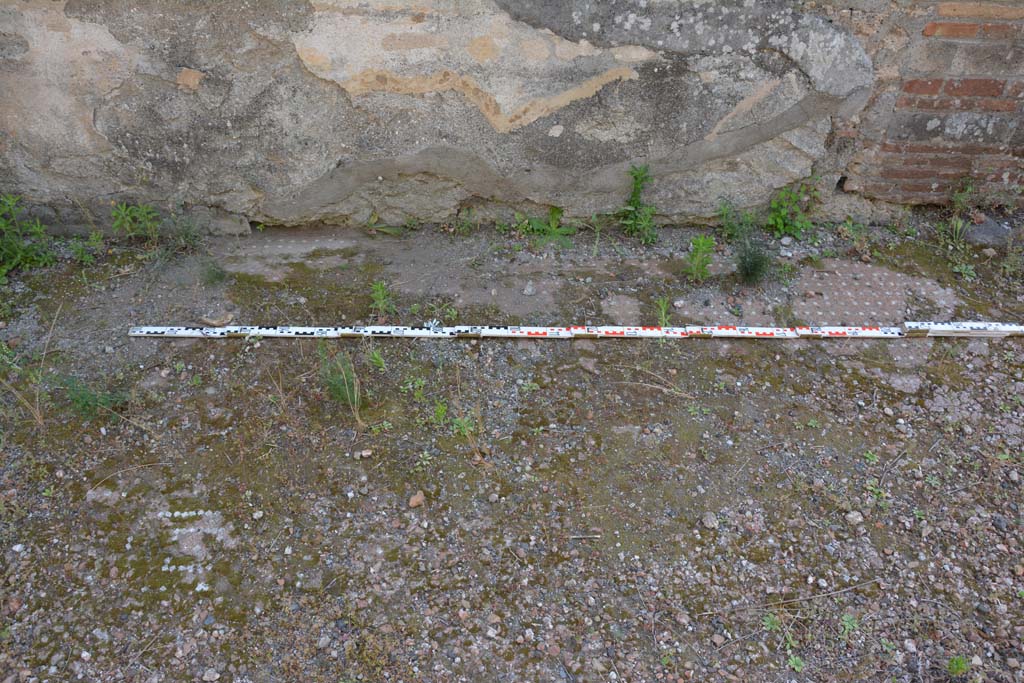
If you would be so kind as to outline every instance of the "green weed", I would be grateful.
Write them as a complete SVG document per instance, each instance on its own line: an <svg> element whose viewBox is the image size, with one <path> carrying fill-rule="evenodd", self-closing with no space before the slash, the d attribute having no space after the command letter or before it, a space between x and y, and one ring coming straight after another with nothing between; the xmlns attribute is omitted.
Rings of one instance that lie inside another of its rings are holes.
<svg viewBox="0 0 1024 683"><path fill-rule="evenodd" d="M959 216L966 212L976 205L977 193L973 179L964 177L950 195L950 205L954 213Z"/></svg>
<svg viewBox="0 0 1024 683"><path fill-rule="evenodd" d="M369 352L368 357L369 362L376 368L381 371L386 371L386 364L380 351L376 349L374 349Z"/></svg>
<svg viewBox="0 0 1024 683"><path fill-rule="evenodd" d="M977 278L977 274L973 265L966 263L959 263L955 265L950 269L956 274L961 276L964 281L969 282L974 282Z"/></svg>
<svg viewBox="0 0 1024 683"><path fill-rule="evenodd" d="M547 218L530 217L526 218L517 214L517 231L534 237L534 247L543 248L549 244L553 244L559 247L567 248L573 246L571 237L577 233L576 227L562 224L563 209L556 207L550 207Z"/></svg>
<svg viewBox="0 0 1024 683"><path fill-rule="evenodd" d="M434 424L438 426L443 426L447 423L448 406L446 402L442 400L436 400L434 404L433 414L432 414L431 419Z"/></svg>
<svg viewBox="0 0 1024 683"><path fill-rule="evenodd" d="M938 224L936 228L939 234L940 240L947 249L959 251L965 248L967 235L971 227L971 224L959 217L952 217L947 222Z"/></svg>
<svg viewBox="0 0 1024 683"><path fill-rule="evenodd" d="M947 671L951 677L955 677L963 675L967 673L970 666L970 661L964 656L957 655L950 658L947 663Z"/></svg>
<svg viewBox="0 0 1024 683"><path fill-rule="evenodd" d="M859 623L856 617L850 614L845 614L841 617L840 624L840 636L844 642L849 640L850 636L859 629Z"/></svg>
<svg viewBox="0 0 1024 683"><path fill-rule="evenodd" d="M638 238L641 244L648 245L655 243L658 239L657 232L653 219L657 209L652 205L644 203L642 199L642 194L645 187L652 179L647 166L630 166L629 173L632 183L630 196L625 205L614 214L627 236Z"/></svg>
<svg viewBox="0 0 1024 683"><path fill-rule="evenodd" d="M715 245L713 237L706 235L700 235L691 240L691 247L684 265L684 271L693 281L702 282L709 277L708 268L712 261L712 255Z"/></svg>
<svg viewBox="0 0 1024 683"><path fill-rule="evenodd" d="M6 283L6 274L21 269L25 270L50 265L56 260L51 248L51 239L45 232L44 226L36 219L29 221L21 219L23 209L20 205L20 197L9 194L0 196L0 284Z"/></svg>
<svg viewBox="0 0 1024 683"><path fill-rule="evenodd" d="M98 416L102 411L116 415L113 409L117 406L127 401L127 396L120 392L111 392L93 388L88 384L74 377L65 377L60 379L60 383L71 405L73 411L80 417L84 419L92 419Z"/></svg>
<svg viewBox="0 0 1024 683"><path fill-rule="evenodd" d="M799 673L805 668L805 664L804 660L800 657L796 655L789 655L787 662L788 665L794 672Z"/></svg>
<svg viewBox="0 0 1024 683"><path fill-rule="evenodd" d="M451 420L451 425L453 434L460 436L464 438L468 438L475 433L476 428L475 421L469 417L456 417Z"/></svg>
<svg viewBox="0 0 1024 683"><path fill-rule="evenodd" d="M340 353L332 357L329 355L327 345L322 342L318 347L318 354L320 361L320 376L327 393L332 399L347 406L351 410L358 425L363 426L360 414L361 396L360 383L351 360L347 354Z"/></svg>
<svg viewBox="0 0 1024 683"><path fill-rule="evenodd" d="M766 226L772 231L776 238L788 235L799 239L804 232L812 229L813 225L807 213L819 198L818 191L811 185L802 183L794 188L785 188L779 191L771 201Z"/></svg>
<svg viewBox="0 0 1024 683"><path fill-rule="evenodd" d="M384 420L380 422L370 426L370 432L374 435L378 435L391 429L393 425L388 420Z"/></svg>
<svg viewBox="0 0 1024 683"><path fill-rule="evenodd" d="M113 208L111 214L113 230L115 234L131 239L141 238L153 246L158 242L159 236L160 217L158 212L151 206L145 204L137 205L130 205L126 203L118 203Z"/></svg>
<svg viewBox="0 0 1024 683"><path fill-rule="evenodd" d="M397 313L397 308L392 294L386 282L382 281L374 281L371 286L371 304L370 309L378 318L383 319L388 315Z"/></svg>
<svg viewBox="0 0 1024 683"><path fill-rule="evenodd" d="M735 261L737 274L741 282L747 285L753 285L759 283L769 272L773 261L762 244L754 237L749 234L739 240L736 250Z"/></svg>
<svg viewBox="0 0 1024 683"><path fill-rule="evenodd" d="M434 456L427 451L422 451L417 457L416 462L412 468L412 473L421 474L430 469L434 460Z"/></svg>
<svg viewBox="0 0 1024 683"><path fill-rule="evenodd" d="M79 238L72 238L68 244L69 250L71 251L73 260L82 265L92 265L95 260L95 254L101 252L103 248L103 235L98 231L92 231L89 236L88 239L84 241Z"/></svg>
<svg viewBox="0 0 1024 683"><path fill-rule="evenodd" d="M776 632L780 630L781 626L781 620L775 613L767 613L762 618L762 625L765 630L769 632Z"/></svg>
<svg viewBox="0 0 1024 683"><path fill-rule="evenodd" d="M730 201L724 200L719 204L718 215L721 229L726 239L731 242L740 241L752 234L756 226L756 218L753 213L739 210Z"/></svg>
<svg viewBox="0 0 1024 683"><path fill-rule="evenodd" d="M671 327L670 316L670 299L667 297L658 297L654 302L656 307L659 327Z"/></svg>

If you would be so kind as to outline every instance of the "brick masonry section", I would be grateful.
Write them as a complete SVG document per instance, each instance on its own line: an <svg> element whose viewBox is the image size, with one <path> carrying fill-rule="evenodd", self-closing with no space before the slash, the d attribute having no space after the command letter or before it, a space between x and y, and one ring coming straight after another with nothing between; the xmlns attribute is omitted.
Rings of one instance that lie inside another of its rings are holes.
<svg viewBox="0 0 1024 683"><path fill-rule="evenodd" d="M904 203L947 203L952 192L969 177L978 190L1012 199L1024 207L1024 196L1018 191L1024 181L1024 0L983 2L917 2L918 11L905 17L903 27L912 38L901 60L888 70L889 80L879 84L873 113L875 125L873 134L852 132L860 148L849 164L844 188L870 197ZM845 138L849 139L852 131L844 129Z"/></svg>

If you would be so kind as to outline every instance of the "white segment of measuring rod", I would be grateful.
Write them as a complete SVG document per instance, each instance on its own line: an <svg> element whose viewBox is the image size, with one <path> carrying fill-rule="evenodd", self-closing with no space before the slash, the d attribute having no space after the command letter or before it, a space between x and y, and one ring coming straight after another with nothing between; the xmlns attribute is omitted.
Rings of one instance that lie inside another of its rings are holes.
<svg viewBox="0 0 1024 683"><path fill-rule="evenodd" d="M827 326L761 327L726 325L669 327L651 326L479 326L472 325L442 326L438 325L410 326L371 325L367 326L251 326L239 325L216 327L182 326L142 326L129 328L129 336L157 338L350 338L354 337L453 338L569 339L576 338L723 338L772 339L827 338L891 339L911 337L993 337L1024 336L1024 325L988 322L907 322L900 326Z"/></svg>

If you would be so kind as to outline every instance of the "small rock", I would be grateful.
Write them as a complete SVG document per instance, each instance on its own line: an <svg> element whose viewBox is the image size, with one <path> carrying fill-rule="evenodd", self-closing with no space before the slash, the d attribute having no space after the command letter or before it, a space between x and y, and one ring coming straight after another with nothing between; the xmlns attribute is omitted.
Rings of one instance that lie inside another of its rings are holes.
<svg viewBox="0 0 1024 683"><path fill-rule="evenodd" d="M86 651L83 650L80 654L80 656L82 660L87 662L91 660L92 656L90 652Z"/></svg>
<svg viewBox="0 0 1024 683"><path fill-rule="evenodd" d="M422 490L418 490L415 494L411 496L408 502L408 506L411 508L417 508L423 505L425 500L425 495Z"/></svg>
<svg viewBox="0 0 1024 683"><path fill-rule="evenodd" d="M489 495L488 500L490 503L494 503L498 502L499 498L498 494L494 493L493 493Z"/></svg>
<svg viewBox="0 0 1024 683"><path fill-rule="evenodd" d="M994 249L990 247L987 247L981 251L982 255L989 259L997 257L998 252Z"/></svg>
<svg viewBox="0 0 1024 683"><path fill-rule="evenodd" d="M264 515L264 511L258 510L252 513L252 519L257 521L261 519Z"/></svg>
<svg viewBox="0 0 1024 683"><path fill-rule="evenodd" d="M782 245L787 247L792 245L794 241L793 237L787 235L781 238L780 242Z"/></svg>
<svg viewBox="0 0 1024 683"><path fill-rule="evenodd" d="M330 644L331 640L329 636L325 635L318 640L317 646L318 649L326 649Z"/></svg>
<svg viewBox="0 0 1024 683"><path fill-rule="evenodd" d="M104 347L104 353L111 354L113 354L115 351L114 347L108 345Z"/></svg>
<svg viewBox="0 0 1024 683"><path fill-rule="evenodd" d="M709 511L704 514L701 520L704 527L711 530L716 530L719 526L719 521L714 513Z"/></svg>
<svg viewBox="0 0 1024 683"><path fill-rule="evenodd" d="M712 637L712 643L717 647L721 647L726 641L725 637L720 634L715 633Z"/></svg>
<svg viewBox="0 0 1024 683"><path fill-rule="evenodd" d="M532 281L529 281L523 291L523 295L528 296L532 296L536 294L536 289Z"/></svg>
<svg viewBox="0 0 1024 683"><path fill-rule="evenodd" d="M1015 658L1008 658L1006 662L1009 669L1016 669L1020 667L1020 661Z"/></svg>
<svg viewBox="0 0 1024 683"><path fill-rule="evenodd" d="M846 521L850 524L855 526L863 523L864 519L863 514L858 511L855 510L848 512L845 516Z"/></svg>
<svg viewBox="0 0 1024 683"><path fill-rule="evenodd" d="M205 671L202 677L202 681L207 682L211 682L219 680L221 676L215 669L210 668Z"/></svg>

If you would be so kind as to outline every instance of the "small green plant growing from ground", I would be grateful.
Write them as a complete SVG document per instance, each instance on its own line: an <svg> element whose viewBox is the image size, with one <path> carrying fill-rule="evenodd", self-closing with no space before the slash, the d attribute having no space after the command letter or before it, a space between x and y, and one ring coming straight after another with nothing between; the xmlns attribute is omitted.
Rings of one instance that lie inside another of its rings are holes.
<svg viewBox="0 0 1024 683"><path fill-rule="evenodd" d="M769 612L762 617L762 625L765 630L769 632L778 632L781 628L781 620L776 614Z"/></svg>
<svg viewBox="0 0 1024 683"><path fill-rule="evenodd" d="M737 275L742 283L748 285L754 285L762 281L771 270L772 260L762 244L754 236L747 236L739 241L736 248L735 261Z"/></svg>
<svg viewBox="0 0 1024 683"><path fill-rule="evenodd" d="M335 401L346 405L352 412L357 424L361 427L363 423L360 416L361 394L360 383L350 357L346 354L340 353L332 357L329 353L326 344L322 343L318 346L318 354L320 361L320 377L328 396Z"/></svg>
<svg viewBox="0 0 1024 683"><path fill-rule="evenodd" d="M977 279L977 274L973 265L966 263L958 263L951 268L952 272L958 275L966 282L972 282Z"/></svg>
<svg viewBox="0 0 1024 683"><path fill-rule="evenodd" d="M416 474L421 474L429 470L433 464L434 456L427 451L422 451L417 457L416 462L412 468L412 472Z"/></svg>
<svg viewBox="0 0 1024 683"><path fill-rule="evenodd" d="M968 211L977 204L977 193L973 179L964 177L952 192L950 198L950 207L955 215L960 216Z"/></svg>
<svg viewBox="0 0 1024 683"><path fill-rule="evenodd" d="M753 233L756 226L756 218L753 213L739 210L730 201L724 200L719 203L718 216L721 230L726 239L731 242L739 241Z"/></svg>
<svg viewBox="0 0 1024 683"><path fill-rule="evenodd" d="M663 328L671 326L670 317L670 299L667 297L658 297L654 302L656 307L658 318L658 325Z"/></svg>
<svg viewBox="0 0 1024 683"><path fill-rule="evenodd" d="M376 368L381 371L386 371L386 363L380 351L376 349L374 349L369 352L368 357L369 362Z"/></svg>
<svg viewBox="0 0 1024 683"><path fill-rule="evenodd" d="M970 223L959 217L954 216L944 223L940 223L937 227L940 239L944 246L950 251L962 251L966 246L966 238L971 226Z"/></svg>
<svg viewBox="0 0 1024 683"><path fill-rule="evenodd" d="M799 239L804 232L812 229L813 225L807 214L818 200L819 196L817 190L811 185L804 182L793 188L785 188L779 191L771 201L766 226L778 238L785 236L791 236Z"/></svg>
<svg viewBox="0 0 1024 683"><path fill-rule="evenodd" d="M112 392L96 389L75 377L66 377L61 379L61 384L74 412L82 419L92 419L96 417L102 412L118 415L113 409L117 406L127 401L127 396L119 392Z"/></svg>
<svg viewBox="0 0 1024 683"><path fill-rule="evenodd" d="M51 265L55 260L51 247L51 241L39 219L28 221L21 218L24 209L20 206L20 197L8 194L0 197L0 284L5 283L7 273L20 269L24 270Z"/></svg>
<svg viewBox="0 0 1024 683"><path fill-rule="evenodd" d="M968 672L970 664L968 659L964 656L957 655L950 658L947 663L947 672L952 677L962 676Z"/></svg>
<svg viewBox="0 0 1024 683"><path fill-rule="evenodd" d="M805 663L802 658L796 655L790 654L787 660L788 665L794 672L799 673L805 668Z"/></svg>
<svg viewBox="0 0 1024 683"><path fill-rule="evenodd" d="M632 182L630 195L625 205L614 214L623 229L624 233L628 236L637 238L642 244L647 245L654 244L658 240L657 231L653 219L657 210L655 206L647 204L642 199L643 190L652 179L647 165L630 167L629 174Z"/></svg>
<svg viewBox="0 0 1024 683"><path fill-rule="evenodd" d="M451 420L452 432L455 434L464 438L468 438L475 433L475 423L472 417L456 417Z"/></svg>
<svg viewBox="0 0 1024 683"><path fill-rule="evenodd" d="M770 272L772 261L761 240L757 237L755 229L756 220L752 213L739 211L729 201L724 201L720 204L718 214L722 231L727 239L735 243L735 261L737 276L743 284L752 285L759 283Z"/></svg>
<svg viewBox="0 0 1024 683"><path fill-rule="evenodd" d="M395 314L397 311L393 295L386 282L382 281L374 281L371 286L371 310L380 320L391 314Z"/></svg>
<svg viewBox="0 0 1024 683"><path fill-rule="evenodd" d="M547 218L535 217L526 218L517 214L517 231L534 237L534 246L541 249L549 244L565 248L572 246L572 236L576 234L576 227L562 224L563 209L556 207L550 207Z"/></svg>
<svg viewBox="0 0 1024 683"><path fill-rule="evenodd" d="M69 241L68 247L71 252L73 260L81 265L92 265L95 261L95 254L103 250L103 235L98 231L93 231L85 242L79 238L74 238Z"/></svg>
<svg viewBox="0 0 1024 683"><path fill-rule="evenodd" d="M691 240L690 250L687 256L684 271L691 279L697 282L702 282L708 278L710 274L708 269L712 261L712 253L715 247L715 242L713 237L706 235L700 235Z"/></svg>
<svg viewBox="0 0 1024 683"><path fill-rule="evenodd" d="M437 426L444 426L447 422L448 406L446 402L442 400L436 400L434 404L433 413L430 420Z"/></svg>
<svg viewBox="0 0 1024 683"><path fill-rule="evenodd" d="M111 213L112 227L115 234L131 239L141 238L153 246L158 242L159 236L160 217L158 212L151 206L145 204L137 205L131 205L123 202L115 205Z"/></svg>
<svg viewBox="0 0 1024 683"><path fill-rule="evenodd" d="M849 614L845 614L841 617L840 624L840 636L844 642L847 642L852 634L856 632L859 628L859 623L855 616Z"/></svg>

